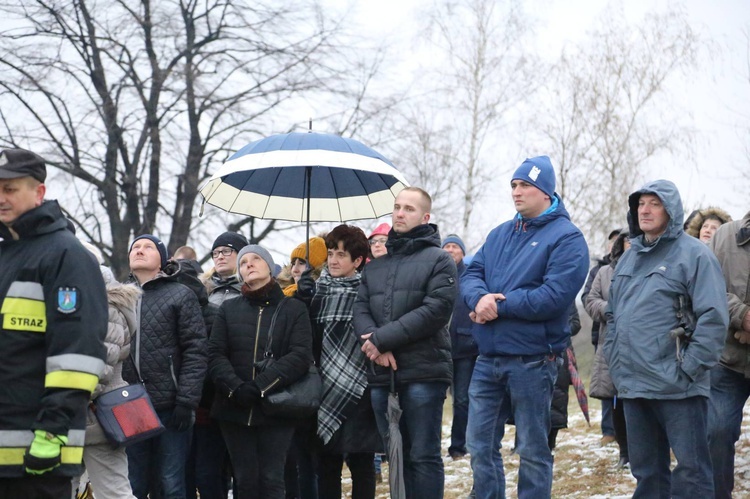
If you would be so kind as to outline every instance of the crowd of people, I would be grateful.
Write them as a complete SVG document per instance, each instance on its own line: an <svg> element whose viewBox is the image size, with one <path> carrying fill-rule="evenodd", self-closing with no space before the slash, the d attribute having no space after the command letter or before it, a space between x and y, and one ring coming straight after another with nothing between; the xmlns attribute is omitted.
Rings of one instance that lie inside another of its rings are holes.
<svg viewBox="0 0 750 499"><path fill-rule="evenodd" d="M406 187L395 198L391 224L379 224L370 234L344 223L293 248L288 266L278 266L269 250L232 231L218 234L211 248L212 267L205 273L188 246L169 256L166 245L153 234L138 234L129 247L129 279L119 284L95 246L78 241L57 202L45 199L46 164L40 156L18 148L0 151L0 315L0 497L69 498L84 490L84 464L95 498L171 499L272 498L342 498L342 467L349 467L354 499L374 499L380 461L391 443L387 402L392 391L398 395L406 498L443 498L445 480L441 444L443 408L448 392L453 396L453 418L448 456L456 460L470 455L474 498L503 498L506 492L501 445L506 423L516 425L515 452L519 455L518 498L551 497L556 432L567 424L568 363L575 361L569 337L581 328L574 300L583 287L584 310L593 318L594 363L590 393L602 401L602 442L616 441L620 449L619 468L628 467L637 481L634 497L731 497L734 481L734 443L739 439L743 408L750 391L750 213L737 222L719 208L698 209L685 222L678 188L668 180L650 181L623 201L629 227L611 231L607 255L590 270L588 245L555 190L555 170L546 155L524 160L508 181L516 215L492 230L472 257L458 234L442 236L431 220L431 196L419 187ZM124 448L111 445L96 415L98 396L139 381L144 384L164 432ZM309 377L314 365L324 388L315 414L272 415L266 397Z"/></svg>

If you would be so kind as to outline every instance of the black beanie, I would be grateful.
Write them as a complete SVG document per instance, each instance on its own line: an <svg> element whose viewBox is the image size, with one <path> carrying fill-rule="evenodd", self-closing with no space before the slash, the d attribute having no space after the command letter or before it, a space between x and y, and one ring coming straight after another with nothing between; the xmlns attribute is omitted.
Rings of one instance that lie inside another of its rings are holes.
<svg viewBox="0 0 750 499"><path fill-rule="evenodd" d="M131 244L128 254L132 251L132 248L136 241L143 239L147 239L153 242L160 254L161 259L161 263L160 268L165 268L167 261L167 251L166 247L162 241L158 238L150 234L145 234L139 236L135 238Z"/></svg>
<svg viewBox="0 0 750 499"><path fill-rule="evenodd" d="M211 250L212 252L218 247L223 246L231 248L238 252L243 248L248 245L247 239L242 235L238 233L229 231L223 233L217 237L212 246Z"/></svg>

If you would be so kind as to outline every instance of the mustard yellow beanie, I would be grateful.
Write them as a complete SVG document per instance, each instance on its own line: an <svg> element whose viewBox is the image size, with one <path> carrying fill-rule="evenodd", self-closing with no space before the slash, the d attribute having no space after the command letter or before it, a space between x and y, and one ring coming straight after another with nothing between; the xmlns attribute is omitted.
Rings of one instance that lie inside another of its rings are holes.
<svg viewBox="0 0 750 499"><path fill-rule="evenodd" d="M310 260L308 263L315 268L320 266L327 261L327 249L324 239L316 236L309 240L310 250L309 248ZM291 261L297 258L304 260L306 259L306 244L303 242L294 249L291 254Z"/></svg>

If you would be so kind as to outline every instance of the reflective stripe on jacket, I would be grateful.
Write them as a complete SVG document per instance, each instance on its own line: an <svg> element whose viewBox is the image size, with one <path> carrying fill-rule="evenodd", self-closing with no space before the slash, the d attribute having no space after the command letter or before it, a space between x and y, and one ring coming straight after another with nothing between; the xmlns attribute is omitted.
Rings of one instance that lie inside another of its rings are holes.
<svg viewBox="0 0 750 499"><path fill-rule="evenodd" d="M16 240L5 225L0 225L0 307L2 329L0 333L0 477L24 477L23 454L34 437L33 430L38 429L68 437L68 444L62 448L62 465L54 469L51 474L69 476L80 475L87 405L104 367L105 351L103 343L107 328L107 298L103 280L97 262L67 228L67 222L56 202L48 201L22 215L13 224Z"/></svg>

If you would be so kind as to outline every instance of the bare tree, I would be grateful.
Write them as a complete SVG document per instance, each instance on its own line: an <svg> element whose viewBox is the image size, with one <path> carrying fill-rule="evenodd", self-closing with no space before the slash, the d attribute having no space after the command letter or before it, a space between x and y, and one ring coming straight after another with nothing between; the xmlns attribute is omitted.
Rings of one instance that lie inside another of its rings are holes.
<svg viewBox="0 0 750 499"><path fill-rule="evenodd" d="M576 223L589 234L589 240L598 245L611 228L625 225L626 198L642 177L644 167L650 159L663 152L678 152L682 154L690 150L692 131L676 119L678 110L669 103L670 79L696 69L703 40L689 27L686 13L675 9L661 14L652 12L638 26L626 25L622 11L611 10L600 25L584 42L563 53L552 76L546 95L551 112L538 115L546 119L537 127L559 167L559 191Z"/></svg>
<svg viewBox="0 0 750 499"><path fill-rule="evenodd" d="M529 28L520 1L497 2L493 0L468 0L458 3L449 1L441 2L432 7L430 19L431 39L435 46L446 57L436 71L442 96L440 104L447 113L442 119L451 125L454 156L450 164L461 173L461 181L454 186L460 194L457 204L461 218L458 228L463 238L476 239L470 231L473 209L491 184L493 163L489 158L492 149L498 145L500 132L514 120L509 117L509 112L532 94L539 79L532 77L532 71L541 72L539 64L526 45L533 33ZM426 105L435 106L434 100L427 100Z"/></svg>
<svg viewBox="0 0 750 499"><path fill-rule="evenodd" d="M59 180L69 182L68 212L88 238L98 243L119 276L127 269L127 244L132 234L157 231L168 240L170 251L186 243L189 234L216 220L212 217L194 218L199 185L209 177L209 170L240 144L274 129L273 112L294 96L315 90L340 88L347 68L328 62L337 59L339 26L329 20L315 3L254 2L248 5L224 0L103 1L77 0L70 2L38 0L27 2L2 2L0 12L13 19L12 28L0 33L0 92L2 137L5 144L35 149L68 176ZM273 224L255 234L260 238Z"/></svg>
<svg viewBox="0 0 750 499"><path fill-rule="evenodd" d="M750 189L750 116L744 115L742 119L744 123L741 126L741 134L744 139L744 143L743 152L748 166L741 170L740 176L745 188ZM745 58L744 79L747 84L750 85L750 27L743 30L743 34L745 41ZM746 89L750 89L749 85Z"/></svg>

